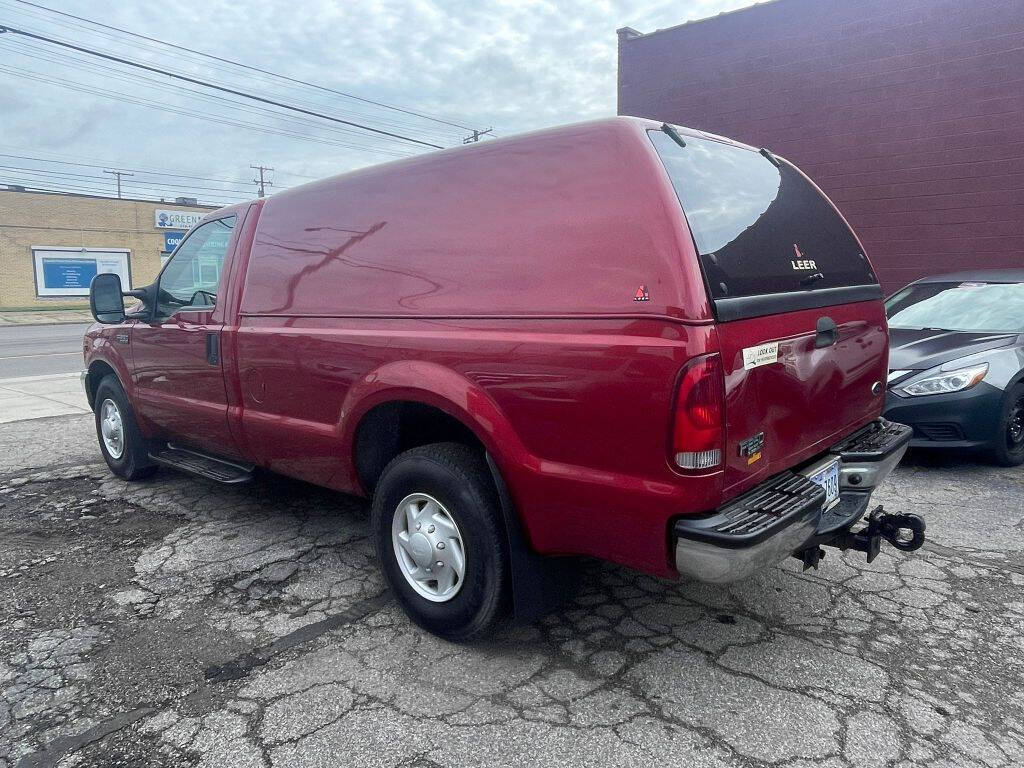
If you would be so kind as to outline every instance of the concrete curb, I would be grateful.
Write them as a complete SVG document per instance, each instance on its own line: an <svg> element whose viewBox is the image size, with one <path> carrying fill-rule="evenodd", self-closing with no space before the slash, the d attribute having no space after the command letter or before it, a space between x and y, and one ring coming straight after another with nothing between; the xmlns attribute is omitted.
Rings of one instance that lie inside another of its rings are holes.
<svg viewBox="0 0 1024 768"><path fill-rule="evenodd" d="M21 323L17 322L6 322L0 319L0 327L34 327L54 325L75 325L92 322L90 318L89 320L66 320L47 322L38 321Z"/></svg>
<svg viewBox="0 0 1024 768"><path fill-rule="evenodd" d="M86 312L74 317L41 317L35 313L25 313L25 318L12 319L11 314L4 314L0 313L0 327L19 326L30 326L53 325L75 324L88 323L93 321L91 315Z"/></svg>

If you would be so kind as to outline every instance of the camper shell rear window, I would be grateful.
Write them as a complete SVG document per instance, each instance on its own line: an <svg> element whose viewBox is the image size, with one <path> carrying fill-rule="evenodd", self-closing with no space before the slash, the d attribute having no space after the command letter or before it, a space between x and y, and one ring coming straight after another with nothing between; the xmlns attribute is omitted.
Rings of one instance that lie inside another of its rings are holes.
<svg viewBox="0 0 1024 768"><path fill-rule="evenodd" d="M769 154L717 140L677 134L685 146L664 131L648 132L674 187L694 239L702 271L719 320L882 297L876 278L854 235L832 204L790 163ZM751 301L757 297L770 297L774 300Z"/></svg>

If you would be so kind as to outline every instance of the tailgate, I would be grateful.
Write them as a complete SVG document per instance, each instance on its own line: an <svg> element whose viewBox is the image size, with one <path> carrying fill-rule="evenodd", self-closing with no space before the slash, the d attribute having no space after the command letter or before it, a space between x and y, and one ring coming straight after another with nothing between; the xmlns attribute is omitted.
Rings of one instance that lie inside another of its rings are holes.
<svg viewBox="0 0 1024 768"><path fill-rule="evenodd" d="M762 478L806 460L881 413L884 401L888 339L881 289L861 245L838 210L808 178L787 160L706 134L682 136L670 126L648 133L681 203L714 312L725 378L725 498L744 490Z"/></svg>
<svg viewBox="0 0 1024 768"><path fill-rule="evenodd" d="M843 436L880 415L883 404L888 340L883 305L879 300L805 310L722 323L717 327L725 376L726 408L725 497L735 495L763 478L804 461L838 441ZM879 394L872 392L877 382Z"/></svg>

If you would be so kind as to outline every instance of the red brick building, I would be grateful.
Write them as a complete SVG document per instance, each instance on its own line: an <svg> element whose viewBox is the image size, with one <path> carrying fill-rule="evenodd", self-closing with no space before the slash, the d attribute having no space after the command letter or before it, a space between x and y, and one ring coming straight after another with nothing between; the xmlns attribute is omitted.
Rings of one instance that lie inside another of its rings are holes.
<svg viewBox="0 0 1024 768"><path fill-rule="evenodd" d="M915 278L953 269L1024 266L1024 0L776 0L756 6L644 35L628 28L619 30L618 113L650 117L733 137L755 146L764 146L798 164L830 195L860 235L888 292Z"/></svg>

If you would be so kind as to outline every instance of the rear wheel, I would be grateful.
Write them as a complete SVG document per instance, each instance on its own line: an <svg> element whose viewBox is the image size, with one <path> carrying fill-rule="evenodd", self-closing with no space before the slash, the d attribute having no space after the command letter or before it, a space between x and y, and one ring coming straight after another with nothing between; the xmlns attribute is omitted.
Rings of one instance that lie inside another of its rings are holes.
<svg viewBox="0 0 1024 768"><path fill-rule="evenodd" d="M995 462L1004 466L1016 466L1024 463L1024 384L1018 384L1008 391L1005 398L999 424L995 445L992 451L992 456Z"/></svg>
<svg viewBox="0 0 1024 768"><path fill-rule="evenodd" d="M94 402L96 430L103 457L113 473L127 480L136 480L151 476L156 470L156 466L149 460L147 445L137 426L133 412L117 376L108 375L98 385Z"/></svg>
<svg viewBox="0 0 1024 768"><path fill-rule="evenodd" d="M469 641L492 633L507 615L509 604L509 569L501 510L484 457L469 447L453 443L440 443L411 449L397 456L385 469L377 485L372 510L372 523L382 570L400 604L413 621L433 633L454 641Z"/></svg>

